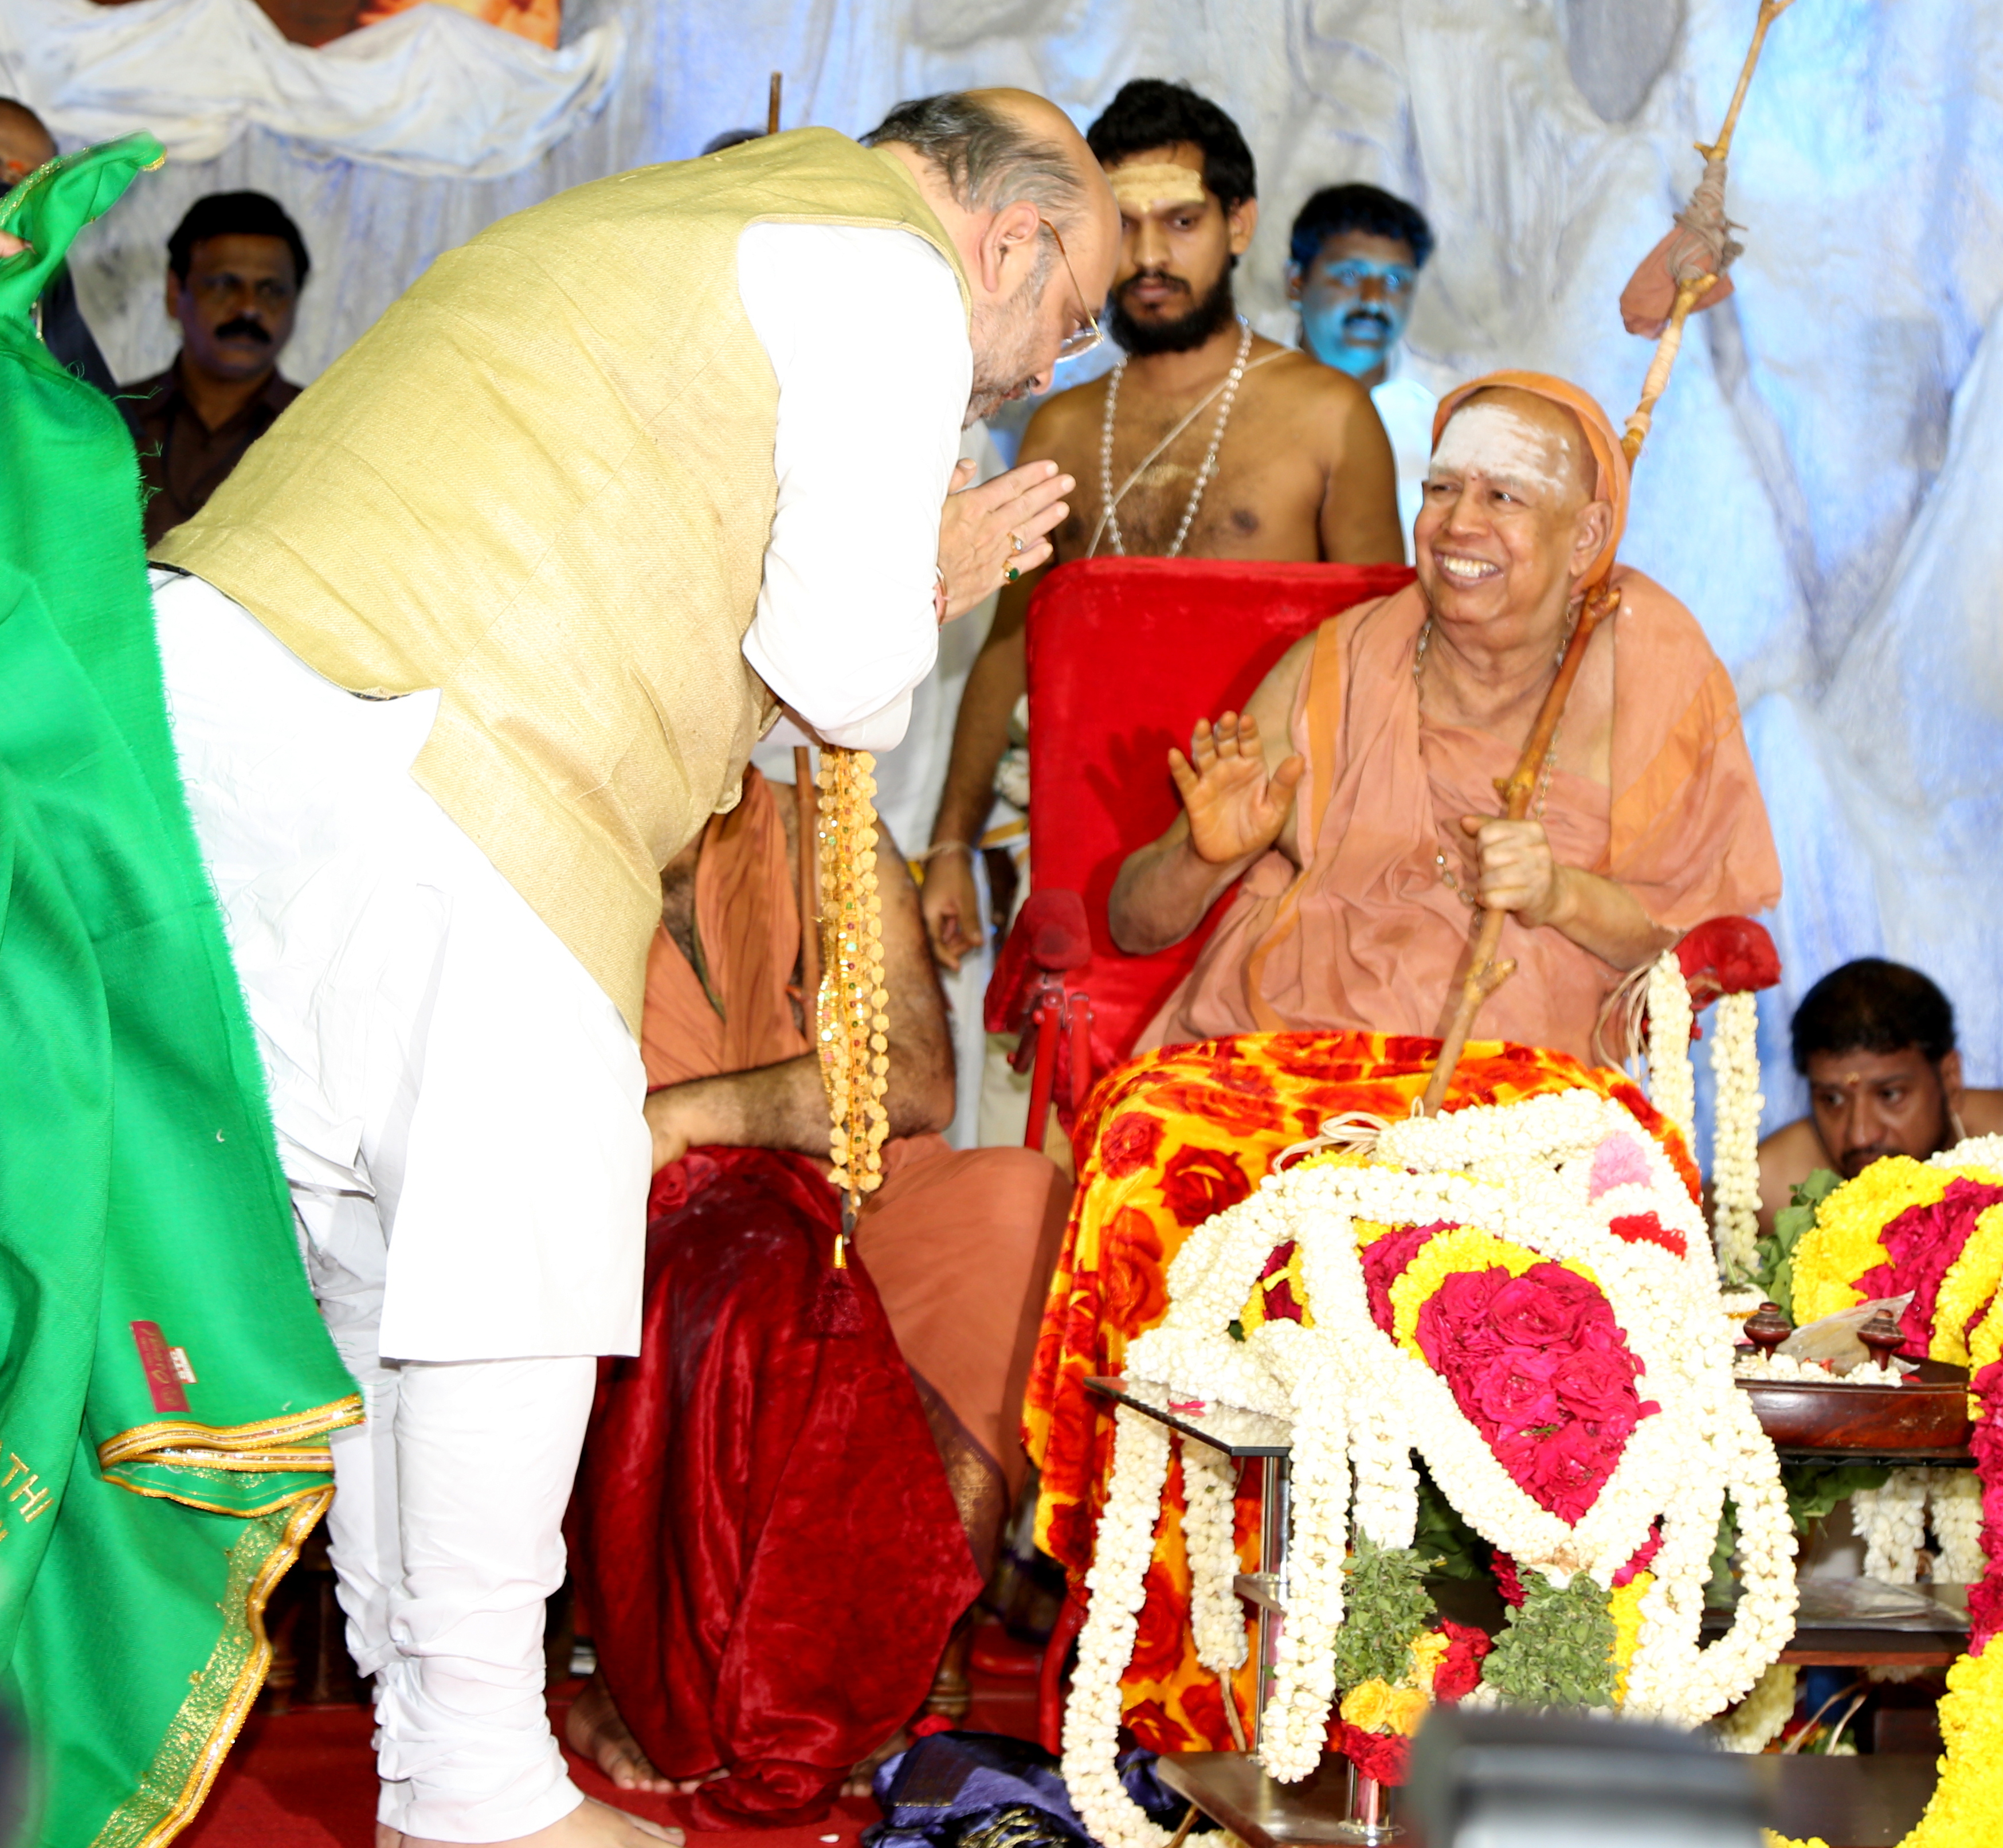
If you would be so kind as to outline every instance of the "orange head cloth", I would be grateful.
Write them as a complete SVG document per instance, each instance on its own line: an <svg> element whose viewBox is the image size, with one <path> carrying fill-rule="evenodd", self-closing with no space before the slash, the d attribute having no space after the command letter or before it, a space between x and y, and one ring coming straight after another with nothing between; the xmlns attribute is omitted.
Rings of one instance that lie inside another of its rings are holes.
<svg viewBox="0 0 2003 1848"><path fill-rule="evenodd" d="M1439 401L1431 433L1435 448L1448 420L1473 394L1487 389L1508 387L1540 397L1574 414L1582 430L1595 464L1594 499L1610 502L1613 515L1605 547L1592 563L1580 586L1582 591L1597 586L1611 570L1627 516L1631 476L1629 464L1619 435L1604 411L1589 394L1556 376L1530 372L1501 371L1457 386Z"/></svg>

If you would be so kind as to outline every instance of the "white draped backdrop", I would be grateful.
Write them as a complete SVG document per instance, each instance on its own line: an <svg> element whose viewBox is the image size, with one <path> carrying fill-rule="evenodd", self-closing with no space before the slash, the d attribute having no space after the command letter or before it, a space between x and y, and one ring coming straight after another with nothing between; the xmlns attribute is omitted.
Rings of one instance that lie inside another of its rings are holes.
<svg viewBox="0 0 2003 1848"><path fill-rule="evenodd" d="M177 156L82 243L76 268L82 303L121 377L156 370L174 349L159 298L164 236L194 196L248 186L278 195L301 221L316 261L285 370L309 381L442 249L556 190L630 165L689 156L718 129L762 122L767 72L786 72L786 120L862 131L900 96L987 82L1040 89L1084 122L1133 75L1188 78L1235 114L1258 155L1267 220L1243 274L1249 306L1278 308L1286 221L1308 191L1342 178L1375 180L1419 201L1439 233L1411 331L1417 369L1435 385L1504 364L1566 373L1624 415L1648 355L1618 325L1617 292L1697 174L1691 142L1715 131L1744 50L1753 0L568 0L563 48L552 54L431 6L316 54L284 45L247 0L151 0L102 12L82 0L0 0L0 83L47 115L65 143L151 126ZM1882 952L1928 969L1954 997L1973 1081L2003 1083L2003 358L1986 341L2003 289L2003 9L1976 0L1800 0L1776 27L1734 151L1731 210L1746 227L1737 295L1691 339L1641 467L1625 555L1690 603L1736 675L1787 873L1776 930L1788 973L1763 1024L1771 1124L1799 1107L1783 1050L1785 1013L1814 977L1851 955Z"/></svg>

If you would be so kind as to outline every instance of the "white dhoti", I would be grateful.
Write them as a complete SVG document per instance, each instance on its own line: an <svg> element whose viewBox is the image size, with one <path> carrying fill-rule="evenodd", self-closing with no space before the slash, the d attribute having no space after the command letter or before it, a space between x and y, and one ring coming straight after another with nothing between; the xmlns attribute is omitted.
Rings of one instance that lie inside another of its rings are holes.
<svg viewBox="0 0 2003 1848"><path fill-rule="evenodd" d="M548 1727L543 1696L544 1602L564 1573L561 1522L589 1410L597 1354L637 1352L650 1156L641 1057L616 1008L571 954L408 773L435 712L436 695L359 699L316 675L238 606L201 580L155 573L155 600L168 702L186 789L257 1034L309 1273L335 1342L365 1392L365 1424L337 1434L330 1548L358 1665L376 1678L381 1821L409 1835L472 1843L544 1828L581 1802Z"/></svg>

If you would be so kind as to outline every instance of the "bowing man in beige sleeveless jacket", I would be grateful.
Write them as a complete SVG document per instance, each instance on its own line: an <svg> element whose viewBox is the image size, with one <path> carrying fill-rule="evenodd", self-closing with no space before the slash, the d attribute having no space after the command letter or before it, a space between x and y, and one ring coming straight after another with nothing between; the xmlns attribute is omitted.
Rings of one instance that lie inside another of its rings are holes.
<svg viewBox="0 0 2003 1848"><path fill-rule="evenodd" d="M323 677L355 693L380 697L439 688L439 711L411 773L605 989L637 1037L662 866L736 795L750 748L774 716L771 697L739 650L755 609L774 509L778 383L739 294L738 240L761 222L900 229L929 243L969 296L955 246L902 163L827 130L806 130L584 185L500 222L440 259L262 439L200 516L166 537L153 555L225 591Z"/></svg>

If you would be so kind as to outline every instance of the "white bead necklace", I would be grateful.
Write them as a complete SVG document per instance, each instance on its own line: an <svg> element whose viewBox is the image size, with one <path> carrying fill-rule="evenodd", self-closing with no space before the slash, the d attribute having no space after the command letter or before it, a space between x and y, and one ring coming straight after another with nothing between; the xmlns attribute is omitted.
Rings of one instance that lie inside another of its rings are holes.
<svg viewBox="0 0 2003 1848"><path fill-rule="evenodd" d="M1236 358L1225 381L1217 418L1205 456L1198 471L1173 541L1162 556L1171 558L1179 556L1197 512L1215 464L1239 387L1246 373L1253 335L1250 321L1240 315L1241 338ZM1103 425L1100 463L1102 502L1105 509L1102 522L1115 555L1126 556L1117 510L1117 502L1142 471L1138 468L1116 495L1113 484L1113 447L1118 396L1127 359L1123 355L1109 376ZM1141 465L1143 470L1187 425L1187 418Z"/></svg>

